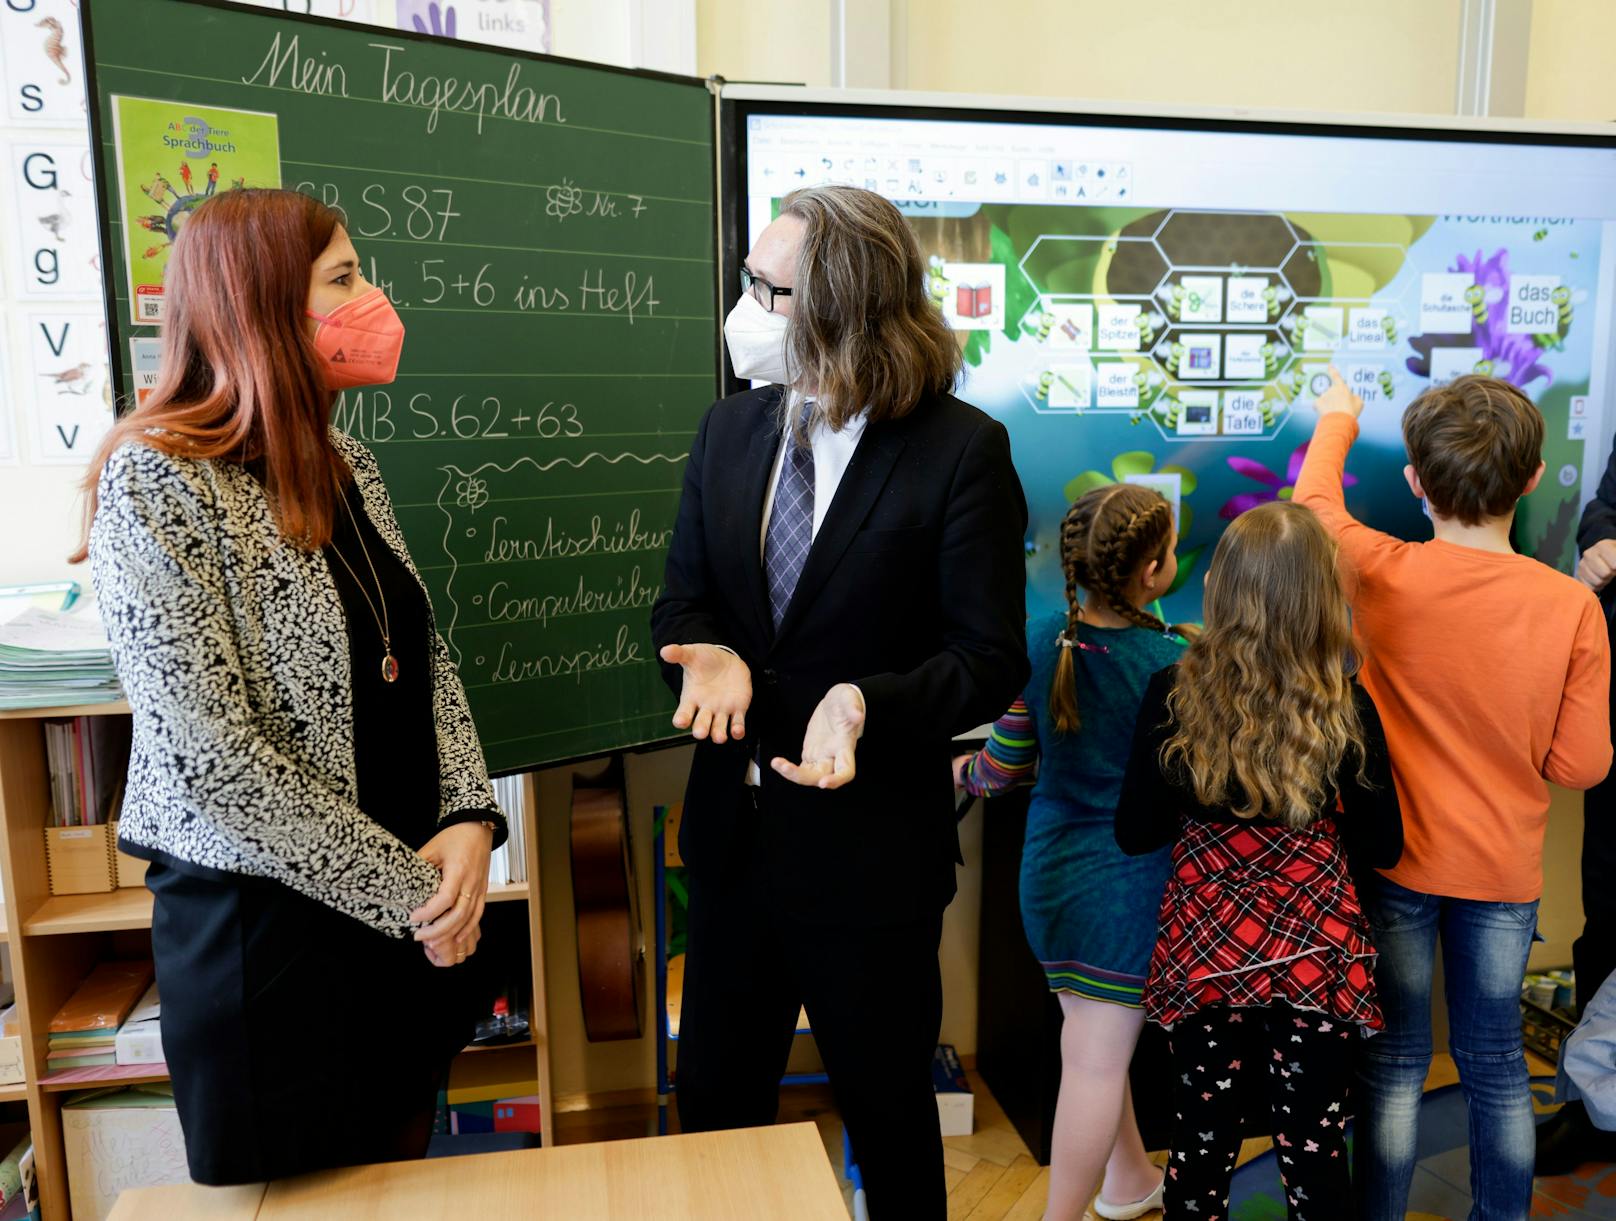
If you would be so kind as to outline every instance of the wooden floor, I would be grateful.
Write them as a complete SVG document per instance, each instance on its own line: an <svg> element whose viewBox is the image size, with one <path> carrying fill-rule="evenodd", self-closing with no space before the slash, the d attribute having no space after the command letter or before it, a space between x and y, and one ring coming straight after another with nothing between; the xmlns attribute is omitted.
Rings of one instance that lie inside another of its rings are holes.
<svg viewBox="0 0 1616 1221"><path fill-rule="evenodd" d="M975 1096L975 1132L970 1136L945 1139L945 1174L949 1186L949 1221L1038 1221L1043 1215L1048 1189L1048 1168L1039 1166L979 1077L968 1073ZM564 1143L652 1135L656 1130L655 1108L639 1105L557 1115L559 1139ZM842 1126L827 1086L802 1086L782 1090L781 1122L815 1121L838 1176L842 1171ZM1457 1071L1450 1057L1439 1054L1433 1063L1426 1087L1432 1089L1457 1083ZM1268 1151L1272 1143L1265 1138L1246 1141L1240 1160L1242 1164ZM1553 1075L1553 1066L1528 1053L1529 1071L1534 1075ZM851 1212L852 1188L842 1177L843 1191Z"/></svg>

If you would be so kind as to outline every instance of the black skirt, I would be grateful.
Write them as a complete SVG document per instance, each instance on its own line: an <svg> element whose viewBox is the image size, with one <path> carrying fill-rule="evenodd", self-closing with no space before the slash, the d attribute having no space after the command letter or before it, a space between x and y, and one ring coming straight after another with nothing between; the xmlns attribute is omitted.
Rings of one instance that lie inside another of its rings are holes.
<svg viewBox="0 0 1616 1221"><path fill-rule="evenodd" d="M161 1032L193 1180L212 1185L250 1183L339 1166L423 1157L430 1136L435 1103L451 1059L471 1039L477 990L471 964L449 969L433 968L416 942L394 940L272 881L229 875L205 877L153 862L145 880L155 896L152 941L162 1007Z"/></svg>

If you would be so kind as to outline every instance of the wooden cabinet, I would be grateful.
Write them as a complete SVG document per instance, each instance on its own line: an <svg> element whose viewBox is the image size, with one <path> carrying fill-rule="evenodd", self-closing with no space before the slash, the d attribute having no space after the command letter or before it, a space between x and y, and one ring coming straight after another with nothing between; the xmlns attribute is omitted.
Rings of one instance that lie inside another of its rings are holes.
<svg viewBox="0 0 1616 1221"><path fill-rule="evenodd" d="M51 814L43 721L53 717L129 715L127 704L0 711L0 881L4 894L0 939L8 940L22 1026L26 1084L0 1087L0 1103L27 1100L44 1221L70 1221L60 1106L68 1093L104 1083L121 1084L166 1080L166 1074L149 1066L75 1071L52 1078L46 1075L49 1022L96 962L104 958L149 956L152 897L143 887L93 894L53 896L49 893L43 832ZM489 901L526 904L531 944L533 1045L528 1050L536 1057L544 1143L552 1143L552 1103L539 889L538 835L532 825L526 838L528 882L491 889ZM532 777L528 776L526 809L537 810Z"/></svg>

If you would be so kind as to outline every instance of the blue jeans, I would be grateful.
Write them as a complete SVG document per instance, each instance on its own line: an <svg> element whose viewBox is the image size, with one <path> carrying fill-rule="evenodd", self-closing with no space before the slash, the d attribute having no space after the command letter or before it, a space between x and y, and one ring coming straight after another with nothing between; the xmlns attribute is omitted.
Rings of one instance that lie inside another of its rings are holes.
<svg viewBox="0 0 1616 1221"><path fill-rule="evenodd" d="M1360 1053L1355 1156L1361 1215L1371 1221L1402 1221L1417 1157L1418 1113L1432 1053L1431 1000L1434 955L1440 931L1450 1028L1450 1051L1457 1065L1468 1114L1473 1221L1522 1221L1530 1212L1534 1158L1534 1122L1521 1034L1520 989L1536 926L1538 903L1483 902L1429 895L1406 889L1382 877L1362 901L1374 929L1379 955L1376 978L1387 1029L1366 1041Z"/></svg>

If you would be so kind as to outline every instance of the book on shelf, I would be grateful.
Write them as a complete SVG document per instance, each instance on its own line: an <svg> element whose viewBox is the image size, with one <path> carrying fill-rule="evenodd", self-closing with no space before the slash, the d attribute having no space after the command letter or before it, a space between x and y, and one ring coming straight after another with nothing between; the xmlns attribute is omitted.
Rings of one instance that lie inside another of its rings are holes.
<svg viewBox="0 0 1616 1221"><path fill-rule="evenodd" d="M160 1018L160 997L155 981L117 1032L115 1043L116 1062L121 1065L152 1065L165 1063L161 1041Z"/></svg>
<svg viewBox="0 0 1616 1221"><path fill-rule="evenodd" d="M117 679L104 627L93 609L65 612L29 607L0 625L0 710L111 702L124 698Z"/></svg>
<svg viewBox="0 0 1616 1221"><path fill-rule="evenodd" d="M0 1202L8 1204L23 1194L23 1183L22 1162L32 1149L31 1133L25 1133L0 1161Z"/></svg>
<svg viewBox="0 0 1616 1221"><path fill-rule="evenodd" d="M45 1067L54 1073L57 1069L76 1068L113 1068L118 1061L115 1051L107 1051L106 1055L88 1056L63 1056L59 1059L53 1050L45 1059Z"/></svg>
<svg viewBox="0 0 1616 1221"><path fill-rule="evenodd" d="M522 884L527 881L526 837L527 833L527 807L525 778L520 775L498 778L493 783L496 801L507 822L508 840L492 853L490 859L490 885Z"/></svg>
<svg viewBox="0 0 1616 1221"><path fill-rule="evenodd" d="M154 977L153 963L149 959L106 961L98 964L54 1017L50 1025L51 1036L97 1031L115 1033L141 1000Z"/></svg>
<svg viewBox="0 0 1616 1221"><path fill-rule="evenodd" d="M131 747L131 722L123 717L79 717L49 720L44 723L52 798L52 826L60 827L101 825L115 820L120 807Z"/></svg>

